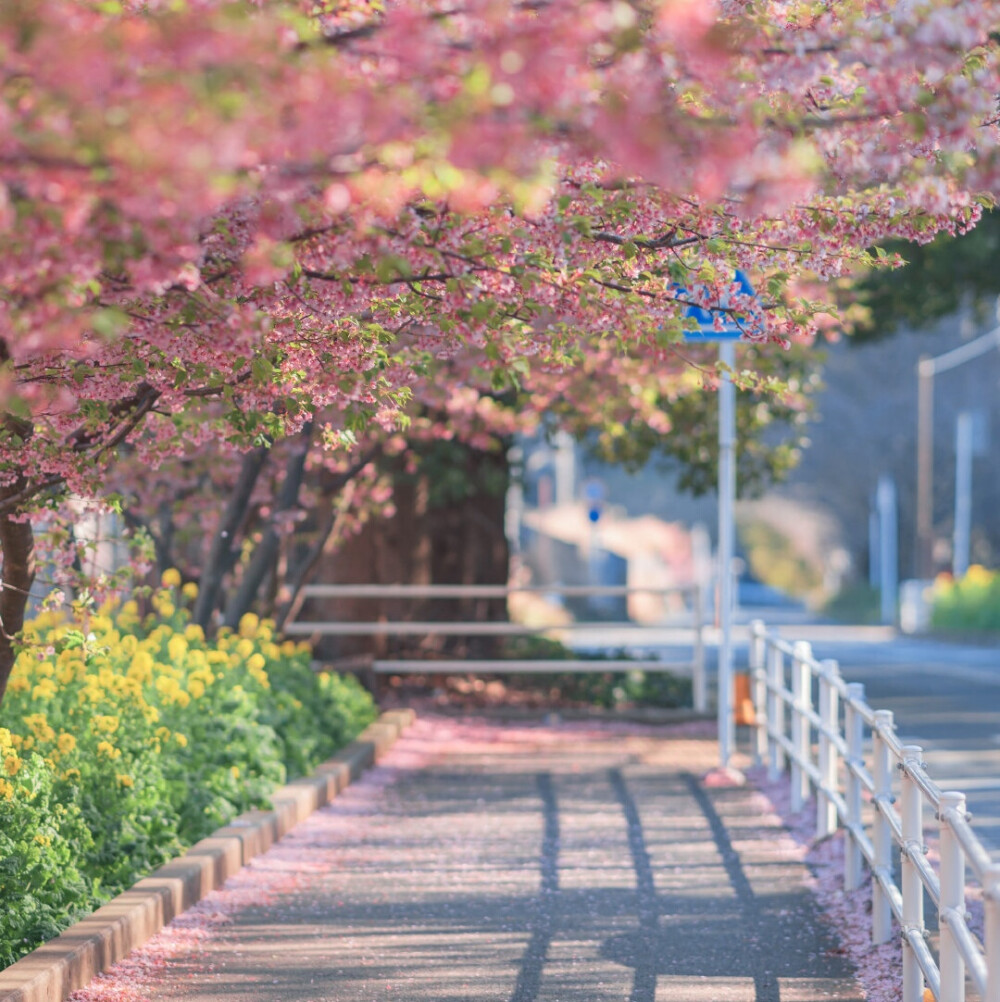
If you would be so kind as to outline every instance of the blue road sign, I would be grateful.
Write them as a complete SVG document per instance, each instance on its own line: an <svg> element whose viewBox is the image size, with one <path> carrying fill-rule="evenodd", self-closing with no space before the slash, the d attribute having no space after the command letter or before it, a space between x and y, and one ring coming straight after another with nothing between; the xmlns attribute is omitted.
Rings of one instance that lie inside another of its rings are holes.
<svg viewBox="0 0 1000 1002"><path fill-rule="evenodd" d="M584 496L587 503L587 510L589 522L597 524L601 517L606 493L605 485L601 481L594 479L587 481L584 485Z"/></svg>
<svg viewBox="0 0 1000 1002"><path fill-rule="evenodd" d="M729 314L723 315L721 323L717 325L716 321L719 314L705 308L693 305L685 309L684 318L694 318L698 325L698 329L684 331L684 340L691 342L739 341L745 332L745 328L734 322ZM751 296L756 295L745 273L736 269L734 279L738 285L740 294ZM680 286L674 286L673 291L680 296L688 294L688 290ZM728 305L728 294L722 297L719 305L724 308Z"/></svg>

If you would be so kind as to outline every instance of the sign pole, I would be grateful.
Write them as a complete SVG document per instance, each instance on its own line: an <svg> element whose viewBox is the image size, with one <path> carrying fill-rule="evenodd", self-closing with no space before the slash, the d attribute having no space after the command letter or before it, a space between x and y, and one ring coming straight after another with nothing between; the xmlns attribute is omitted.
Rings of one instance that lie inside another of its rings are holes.
<svg viewBox="0 0 1000 1002"><path fill-rule="evenodd" d="M719 521L718 526L718 580L720 639L718 654L718 679L717 702L720 767L727 768L735 745L735 729L733 709L733 661L732 640L734 523L734 505L736 490L735 447L735 387L732 380L732 373L735 367L735 342L728 340L719 342L719 360L726 369L722 374L719 389L719 452L718 486Z"/></svg>

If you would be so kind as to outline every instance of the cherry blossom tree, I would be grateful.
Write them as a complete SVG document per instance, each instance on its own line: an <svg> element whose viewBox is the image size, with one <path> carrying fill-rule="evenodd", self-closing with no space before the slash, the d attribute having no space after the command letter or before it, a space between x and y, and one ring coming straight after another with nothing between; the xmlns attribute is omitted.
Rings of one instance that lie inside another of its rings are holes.
<svg viewBox="0 0 1000 1002"><path fill-rule="evenodd" d="M569 399L580 416L601 409L603 388L666 433L670 420L642 382L681 380L689 355L677 348L692 302L740 320L752 340L779 344L809 336L831 319L821 283L873 262L869 248L891 237L922 240L971 228L999 186L997 12L989 0L719 0L583 0L562 4L516 0L344 1L11 0L0 9L0 368L5 404L0 447L0 541L3 569L0 693L33 573L30 511L69 491L100 496L107 466L125 447L149 469L197 443L221 443L249 457L278 439L308 434L332 449L348 449L374 424L388 435L425 403L531 388L537 408ZM761 299L739 296L731 286L734 266L752 275Z"/></svg>

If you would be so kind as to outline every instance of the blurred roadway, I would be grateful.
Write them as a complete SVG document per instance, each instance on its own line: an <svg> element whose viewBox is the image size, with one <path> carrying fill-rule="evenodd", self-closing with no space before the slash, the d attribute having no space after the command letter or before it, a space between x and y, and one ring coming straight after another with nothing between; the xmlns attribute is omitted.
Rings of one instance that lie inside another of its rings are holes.
<svg viewBox="0 0 1000 1002"><path fill-rule="evenodd" d="M808 615L788 610L758 609L759 617L789 641L808 640L816 657L837 659L846 681L864 683L868 702L873 708L892 710L901 740L922 746L931 777L943 788L965 792L975 828L1000 863L1000 646L960 644L901 635L888 627L854 627L808 622ZM691 658L692 630L680 628L638 628L601 634L601 646L657 656L680 666ZM734 633L735 665L738 670L747 666L747 622L754 617L754 610L743 609ZM711 691L718 631L706 630L706 656Z"/></svg>

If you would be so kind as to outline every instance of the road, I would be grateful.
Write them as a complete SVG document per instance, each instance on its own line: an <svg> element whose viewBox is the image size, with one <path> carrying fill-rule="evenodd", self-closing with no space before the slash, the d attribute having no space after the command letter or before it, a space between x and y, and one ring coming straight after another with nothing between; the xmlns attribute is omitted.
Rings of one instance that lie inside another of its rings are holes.
<svg viewBox="0 0 1000 1002"><path fill-rule="evenodd" d="M374 770L299 825L106 978L73 997L78 1002L374 1002L707 1002L860 1002L863 996L844 954L819 910L801 854L765 801L749 787L706 786L697 779L717 762L718 748L699 723L671 728L564 724L516 727L422 715Z"/></svg>
<svg viewBox="0 0 1000 1002"><path fill-rule="evenodd" d="M816 658L836 658L847 681L864 683L870 706L893 711L899 735L905 743L921 745L930 773L940 786L965 792L974 826L996 860L1000 863L1000 646L958 644L906 636L886 627L853 627L809 622L808 614L761 609L759 618L787 639L810 641ZM692 633L689 628L637 627L601 635L606 647L645 656L655 655L676 665L678 673L690 673ZM737 669L747 666L747 623L754 617L754 610L742 610L734 630L734 663ZM713 685L718 631L709 627L705 635L709 686Z"/></svg>
<svg viewBox="0 0 1000 1002"><path fill-rule="evenodd" d="M893 711L899 735L905 742L922 746L929 773L940 786L965 792L975 829L1000 863L1000 649L902 637L876 642L858 643L848 639L817 638L812 644L815 657L837 659L846 681L863 683L870 706ZM791 638L795 630L786 627L782 632Z"/></svg>

